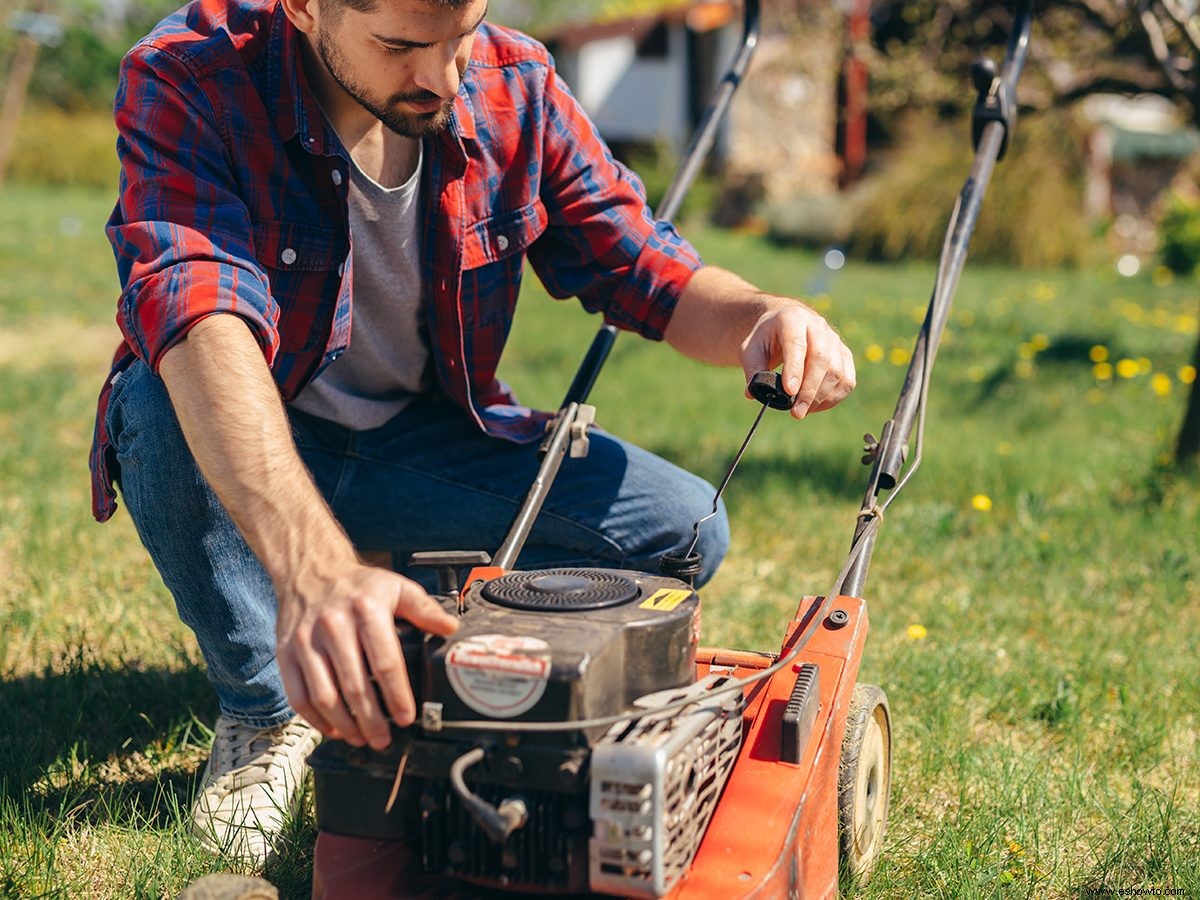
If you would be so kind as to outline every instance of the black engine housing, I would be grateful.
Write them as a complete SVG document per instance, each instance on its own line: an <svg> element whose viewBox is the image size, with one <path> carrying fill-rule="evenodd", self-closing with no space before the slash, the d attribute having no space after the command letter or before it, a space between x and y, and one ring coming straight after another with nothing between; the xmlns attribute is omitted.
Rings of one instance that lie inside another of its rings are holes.
<svg viewBox="0 0 1200 900"><path fill-rule="evenodd" d="M326 740L309 759L315 774L317 823L322 831L356 837L418 841L424 870L511 889L575 892L588 888L589 790L589 749L608 728L600 726L531 733L505 730L503 722L572 722L624 713L642 695L693 683L699 628L699 598L686 583L630 570L560 570L512 573L468 587L459 631L447 640L402 627L400 633L419 711L427 703L439 704L444 722L493 720L495 728L425 730L419 725L393 729L393 745L383 753ZM469 789L491 805L518 796L528 808L528 821L502 844L494 842L472 818L449 783L449 770L454 761L477 746L486 749L484 759L464 774ZM403 759L404 770L391 812L384 811Z"/></svg>

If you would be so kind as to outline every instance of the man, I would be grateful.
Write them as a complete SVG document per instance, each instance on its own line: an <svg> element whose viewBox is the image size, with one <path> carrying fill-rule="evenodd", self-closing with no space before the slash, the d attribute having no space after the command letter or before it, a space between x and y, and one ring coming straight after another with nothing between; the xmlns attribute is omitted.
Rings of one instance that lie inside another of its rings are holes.
<svg viewBox="0 0 1200 900"><path fill-rule="evenodd" d="M742 365L746 373L781 365L797 418L838 404L855 384L851 354L823 319L800 302L763 294L729 272L704 266L671 226L651 220L637 180L614 162L535 41L485 23L487 0L200 0L169 18L126 57L115 107L123 169L121 195L108 226L123 287L117 316L125 338L101 397L92 459L97 518L113 514L115 481L185 623L195 631L222 706L214 747L194 811L195 832L211 847L259 862L267 856L320 733L381 750L390 741L388 718L407 726L416 715L393 622L399 617L432 634L450 635L457 623L409 575L366 564L364 553L497 547L533 475L544 418L520 406L495 376L526 256L554 296L576 296L608 320L712 364ZM588 459L567 462L520 561L523 566L599 565L654 569L663 553L686 545L691 523L711 505L712 486L612 436L595 435ZM725 553L727 529L723 516L702 533L706 580Z"/></svg>

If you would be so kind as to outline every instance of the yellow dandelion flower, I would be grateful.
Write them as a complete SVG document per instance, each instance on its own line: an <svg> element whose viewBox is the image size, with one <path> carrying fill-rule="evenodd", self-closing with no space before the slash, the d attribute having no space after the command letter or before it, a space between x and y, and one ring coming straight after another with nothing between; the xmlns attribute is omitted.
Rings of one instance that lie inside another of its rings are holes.
<svg viewBox="0 0 1200 900"><path fill-rule="evenodd" d="M1101 404L1105 398L1104 392L1096 388L1092 388L1086 393L1086 398L1090 404L1095 405Z"/></svg>
<svg viewBox="0 0 1200 900"><path fill-rule="evenodd" d="M973 365L967 369L967 376L970 381L977 383L983 381L986 376L986 372L983 366Z"/></svg>
<svg viewBox="0 0 1200 900"><path fill-rule="evenodd" d="M1153 284L1160 287L1168 285L1172 283L1174 276L1171 270L1165 266L1159 266L1154 269L1151 277Z"/></svg>
<svg viewBox="0 0 1200 900"><path fill-rule="evenodd" d="M1005 441L997 444L996 449L998 454L1004 456L1012 455L1013 449L1013 445L1010 443Z"/></svg>
<svg viewBox="0 0 1200 900"><path fill-rule="evenodd" d="M1160 397L1166 397L1170 395L1172 390L1172 382L1170 377L1163 373L1156 373L1151 380L1151 386L1154 393Z"/></svg>
<svg viewBox="0 0 1200 900"><path fill-rule="evenodd" d="M1089 359L1094 363L1102 363L1107 361L1109 357L1109 352L1108 348L1102 345L1093 345L1089 351Z"/></svg>
<svg viewBox="0 0 1200 900"><path fill-rule="evenodd" d="M898 366L905 365L910 361L911 355L909 350L902 348L893 348L889 354L889 361L894 365Z"/></svg>
<svg viewBox="0 0 1200 900"><path fill-rule="evenodd" d="M1200 321L1195 317L1188 315L1179 315L1176 319L1174 325L1174 329L1177 333L1189 335L1194 335L1200 325Z"/></svg>
<svg viewBox="0 0 1200 900"><path fill-rule="evenodd" d="M1050 343L1048 336L1041 333L1037 333L1031 337L1029 344L1030 343L1036 351L1040 352L1045 350L1049 347Z"/></svg>
<svg viewBox="0 0 1200 900"><path fill-rule="evenodd" d="M974 509L980 512L990 512L993 508L993 501L988 495L982 494L977 494L972 498L971 502Z"/></svg>
<svg viewBox="0 0 1200 900"><path fill-rule="evenodd" d="M1039 349L1031 342L1027 342L1019 345L1018 350L1018 357L1023 360L1032 360L1036 355Z"/></svg>
<svg viewBox="0 0 1200 900"><path fill-rule="evenodd" d="M1056 291L1055 287L1044 282L1039 282L1034 284L1031 293L1035 300L1042 303L1046 303L1056 298Z"/></svg>
<svg viewBox="0 0 1200 900"><path fill-rule="evenodd" d="M1127 379L1131 379L1135 377L1139 374L1139 364L1134 360L1125 358L1118 361L1115 371L1120 378Z"/></svg>
<svg viewBox="0 0 1200 900"><path fill-rule="evenodd" d="M915 306L910 309L910 315L914 324L921 324L923 323L927 313L927 308L924 306Z"/></svg>
<svg viewBox="0 0 1200 900"><path fill-rule="evenodd" d="M1021 844L1013 839L1008 842L1008 850L1013 856L1020 857L1024 855L1025 851Z"/></svg>
<svg viewBox="0 0 1200 900"><path fill-rule="evenodd" d="M1052 535L1047 531L1041 531L1038 536L1039 541L1042 543L1050 543L1052 540Z"/></svg>
<svg viewBox="0 0 1200 900"><path fill-rule="evenodd" d="M1135 361L1137 365L1139 374L1149 374L1153 368L1151 361L1148 358L1142 357Z"/></svg>
<svg viewBox="0 0 1200 900"><path fill-rule="evenodd" d="M1194 383L1196 379L1197 371L1195 367L1190 365L1185 365L1178 370L1177 376L1179 381L1184 384L1190 385Z"/></svg>
<svg viewBox="0 0 1200 900"><path fill-rule="evenodd" d="M1138 304L1130 303L1125 305L1122 313L1127 320L1136 323L1141 322L1145 316L1144 310Z"/></svg>
<svg viewBox="0 0 1200 900"><path fill-rule="evenodd" d="M1033 376L1035 369L1033 361L1023 359L1017 362L1014 368L1015 373L1019 378L1028 379Z"/></svg>
<svg viewBox="0 0 1200 900"><path fill-rule="evenodd" d="M884 349L879 344L870 344L865 350L865 357L869 362L876 363L882 361L885 355Z"/></svg>
<svg viewBox="0 0 1200 900"><path fill-rule="evenodd" d="M906 630L907 637L911 640L922 640L926 638L928 633L927 628L923 625L914 623L909 625Z"/></svg>
<svg viewBox="0 0 1200 900"><path fill-rule="evenodd" d="M1112 379L1113 375L1113 366L1107 362L1102 362L1093 366L1093 374L1096 379L1102 381L1107 381Z"/></svg>

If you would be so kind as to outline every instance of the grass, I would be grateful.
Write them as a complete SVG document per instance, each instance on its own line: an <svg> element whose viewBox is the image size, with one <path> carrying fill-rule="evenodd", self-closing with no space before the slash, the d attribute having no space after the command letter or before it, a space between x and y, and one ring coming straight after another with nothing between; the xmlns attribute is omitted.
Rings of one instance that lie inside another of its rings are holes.
<svg viewBox="0 0 1200 900"><path fill-rule="evenodd" d="M1170 888L1200 896L1200 605L1200 482L1166 463L1187 387L1179 380L1197 333L1195 286L1156 272L1130 280L1095 272L1024 272L970 266L935 371L923 468L886 516L867 586L872 628L861 677L887 689L894 718L894 779L887 847L873 883L852 896L1088 897L1101 888ZM100 229L111 201L106 193L9 187L0 208L0 721L0 896L172 896L200 875L225 868L188 839L183 819L216 711L196 649L123 513L102 528L89 520L86 458L95 398L115 342L113 264ZM861 435L890 416L932 277L932 267L851 265L828 281L813 255L776 250L754 236L700 231L693 235L710 261L729 265L771 290L800 294L812 288L857 355L860 387L840 409L799 424L780 416L767 419L727 492L735 540L729 560L705 593L705 642L772 649L800 595L825 591L845 556L867 473L858 463ZM622 337L594 395L602 425L716 480L754 417L735 372L710 369L679 359L664 347ZM502 373L534 404L556 403L597 324L572 305L548 301L531 284ZM311 817L299 818L290 851L268 874L286 896L305 896L310 876Z"/></svg>

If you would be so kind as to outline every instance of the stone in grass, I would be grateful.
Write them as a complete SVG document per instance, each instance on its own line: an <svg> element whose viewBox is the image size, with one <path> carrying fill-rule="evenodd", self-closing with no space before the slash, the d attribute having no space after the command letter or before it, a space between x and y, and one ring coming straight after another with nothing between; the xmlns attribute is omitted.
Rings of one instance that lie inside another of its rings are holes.
<svg viewBox="0 0 1200 900"><path fill-rule="evenodd" d="M252 877L222 873L205 876L186 888L176 900L279 900L278 890L264 879Z"/></svg>

